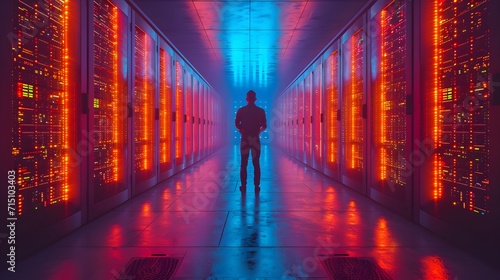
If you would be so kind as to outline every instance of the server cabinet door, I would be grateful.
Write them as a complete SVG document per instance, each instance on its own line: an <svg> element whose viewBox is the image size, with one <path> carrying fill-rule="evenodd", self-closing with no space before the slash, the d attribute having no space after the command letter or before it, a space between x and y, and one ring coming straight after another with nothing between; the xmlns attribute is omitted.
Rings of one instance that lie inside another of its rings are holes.
<svg viewBox="0 0 500 280"><path fill-rule="evenodd" d="M200 149L201 157L205 157L207 155L205 145L206 147L206 126L205 121L206 123L205 112L205 99L207 88L208 87L204 84L201 92L200 93L200 102L199 106L200 114Z"/></svg>
<svg viewBox="0 0 500 280"><path fill-rule="evenodd" d="M175 121L175 170L178 171L184 169L185 163L184 155L185 143L185 122L184 118L185 114L184 99L184 86L185 82L184 80L185 72L184 67L181 60L177 59L175 63L175 72L176 70L175 79Z"/></svg>
<svg viewBox="0 0 500 280"><path fill-rule="evenodd" d="M166 42L162 41L160 42L159 61L159 170L160 180L164 180L173 174L174 168L174 129L173 114L174 110L173 105L173 89L174 71L175 65L173 59L173 52Z"/></svg>
<svg viewBox="0 0 500 280"><path fill-rule="evenodd" d="M286 151L289 155L293 153L293 104L294 106L293 99L293 94L292 96L293 90L289 89L283 99L285 99L285 103L282 114L283 126L283 130L285 130L284 137L283 141L286 146Z"/></svg>
<svg viewBox="0 0 500 280"><path fill-rule="evenodd" d="M366 166L365 157L366 135L365 113L366 107L364 102L365 96L365 71L366 67L365 54L365 37L362 22L358 21L342 38L342 89L341 114L343 158L342 167L342 183L362 193L366 194Z"/></svg>
<svg viewBox="0 0 500 280"><path fill-rule="evenodd" d="M325 165L323 169L324 173L337 180L340 180L340 166L341 162L340 157L340 106L339 100L340 90L340 73L339 52L335 43L334 47L323 62L324 68L324 93L325 107L324 111L325 119Z"/></svg>
<svg viewBox="0 0 500 280"><path fill-rule="evenodd" d="M211 155L214 149L214 132L215 134L214 125L214 94L212 90L209 91L208 102L208 118L209 138L208 151Z"/></svg>
<svg viewBox="0 0 500 280"><path fill-rule="evenodd" d="M312 165L315 169L320 170L322 169L323 145L322 136L323 138L322 123L322 101L322 64L320 60L314 67L312 74L312 116L311 123L312 121L312 146L313 160Z"/></svg>
<svg viewBox="0 0 500 280"><path fill-rule="evenodd" d="M304 154L305 163L312 166L312 107L312 71L305 76L304 83L304 135L305 139L304 148L305 149Z"/></svg>
<svg viewBox="0 0 500 280"><path fill-rule="evenodd" d="M200 89L202 86L198 79L196 79L194 83L193 90L193 137L194 161L198 161L200 158L200 152L199 145L200 141L199 126L199 115L200 111L199 108L199 103Z"/></svg>
<svg viewBox="0 0 500 280"><path fill-rule="evenodd" d="M209 139L208 130L208 116L207 118L208 112L207 114L208 108L208 98L209 88L205 87L202 105L203 117L203 128L204 132L203 143L203 147L204 155L207 156L208 154L208 137Z"/></svg>
<svg viewBox="0 0 500 280"><path fill-rule="evenodd" d="M291 121L293 126L293 136L292 134L293 140L292 139L293 144L293 147L291 153L293 157L298 158L299 152L299 146L300 142L299 133L299 97L298 90L296 85L295 85L293 86L292 86L290 91L292 95L293 101L293 113Z"/></svg>
<svg viewBox="0 0 500 280"><path fill-rule="evenodd" d="M88 39L89 57L88 69L91 74L89 84L89 109L88 120L89 134L93 139L91 148L92 152L89 156L89 212L89 218L91 219L120 204L130 197L130 188L129 173L127 169L128 153L128 111L130 66L128 63L130 35L129 31L130 9L123 1L95 0L89 3L89 9L91 17L90 35Z"/></svg>
<svg viewBox="0 0 500 280"><path fill-rule="evenodd" d="M156 35L152 29L139 14L134 14L134 23L133 33L134 37L133 66L133 90L132 99L133 113L132 130L134 142L132 151L133 171L133 195L141 192L157 183L157 159L156 135L157 121L155 117L156 111L156 84L157 65L156 52L157 48Z"/></svg>
<svg viewBox="0 0 500 280"><path fill-rule="evenodd" d="M498 1L433 1L419 1L421 11L431 11L426 13L420 12L420 65L421 106L420 110L423 132L420 140L427 145L424 150L426 157L420 168L420 223L471 250L498 263L499 232L500 204L498 173L499 167L498 126L494 117L498 117L498 91L495 87L495 77L500 69L498 47L498 36L499 32Z"/></svg>
<svg viewBox="0 0 500 280"><path fill-rule="evenodd" d="M305 98L304 87L304 82L302 79L301 81L297 83L298 99L298 116L297 120L298 124L298 130L299 140L297 152L297 159L302 162L305 162L305 134L304 136L305 131L304 126L305 128L305 111L304 102Z"/></svg>
<svg viewBox="0 0 500 280"><path fill-rule="evenodd" d="M80 177L85 171L88 152L88 144L91 140L79 120L82 112L80 103L85 95L81 95L80 45L81 41L79 30L82 18L79 12L87 9L78 1L19 0L2 2L2 22L0 29L5 36L1 44L1 80L2 100L0 107L2 116L1 129L3 134L0 148L2 157L0 170L4 179L2 198L7 198L2 204L2 211L15 226L16 234L16 258L21 258L56 240L80 225L82 221L81 185L84 180ZM47 34L51 34L50 40L46 40ZM3 240L7 244L7 239Z"/></svg>
<svg viewBox="0 0 500 280"><path fill-rule="evenodd" d="M371 64L369 68L370 74L370 92L369 96L370 112L370 149L371 161L369 179L370 195L373 199L406 216L411 218L412 206L412 172L409 158L412 146L412 104L411 100L412 76L412 55L411 46L412 46L410 9L412 4L405 1L382 0L375 4L369 12L369 41Z"/></svg>
<svg viewBox="0 0 500 280"><path fill-rule="evenodd" d="M185 123L185 136L186 142L185 155L185 159L186 165L191 165L193 162L193 118L192 114L193 104L193 82L194 78L189 69L186 72L185 79L185 94L184 98L185 106L185 113L184 117Z"/></svg>

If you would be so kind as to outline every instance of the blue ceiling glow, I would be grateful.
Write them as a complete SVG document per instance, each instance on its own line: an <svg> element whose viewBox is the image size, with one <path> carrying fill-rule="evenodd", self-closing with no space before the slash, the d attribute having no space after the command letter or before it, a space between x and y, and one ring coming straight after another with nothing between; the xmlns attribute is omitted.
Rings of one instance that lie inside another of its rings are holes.
<svg viewBox="0 0 500 280"><path fill-rule="evenodd" d="M234 88L248 89L252 88L257 89L264 89L277 82L270 79L276 79L276 76L271 77L268 73L275 73L278 58L279 46L277 46L280 36L279 28L280 10L274 2L224 2L220 9L220 17L223 19L219 28L221 31L218 35L219 42L222 42L221 51L227 66L226 73L232 80Z"/></svg>
<svg viewBox="0 0 500 280"><path fill-rule="evenodd" d="M266 100L270 102L291 83L312 60L341 30L365 4L367 0L338 1L284 0L206 0L178 1L134 0L169 40L198 71L215 90L228 99L244 100L244 95L250 88L255 90L260 101Z"/></svg>

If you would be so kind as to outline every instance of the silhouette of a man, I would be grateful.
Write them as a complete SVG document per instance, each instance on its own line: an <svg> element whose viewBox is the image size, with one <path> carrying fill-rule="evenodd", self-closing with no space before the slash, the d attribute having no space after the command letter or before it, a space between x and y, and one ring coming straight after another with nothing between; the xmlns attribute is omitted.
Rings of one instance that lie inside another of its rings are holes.
<svg viewBox="0 0 500 280"><path fill-rule="evenodd" d="M247 167L250 151L252 155L252 161L254 168L254 183L256 192L260 190L260 165L259 161L261 149L259 134L267 128L265 111L261 108L255 105L256 98L256 94L253 90L247 91L246 99L248 103L247 105L240 108L237 112L235 121L235 125L241 134L241 142L240 146L241 158L241 164L240 173L241 185L240 190L245 192L247 181Z"/></svg>

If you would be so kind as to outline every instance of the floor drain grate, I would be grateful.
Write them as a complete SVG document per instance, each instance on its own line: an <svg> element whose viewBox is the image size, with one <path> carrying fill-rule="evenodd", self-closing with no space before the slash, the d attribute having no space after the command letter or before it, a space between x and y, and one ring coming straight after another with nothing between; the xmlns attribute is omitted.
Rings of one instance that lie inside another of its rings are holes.
<svg viewBox="0 0 500 280"><path fill-rule="evenodd" d="M137 257L131 259L127 264L120 275L115 279L120 280L130 279L153 280L167 280L172 278L175 272L181 261L181 258L161 257Z"/></svg>
<svg viewBox="0 0 500 280"><path fill-rule="evenodd" d="M327 259L322 262L324 267L328 273L331 279L338 280L368 280L366 279L375 280L391 280L392 278L370 258L348 257L333 257Z"/></svg>

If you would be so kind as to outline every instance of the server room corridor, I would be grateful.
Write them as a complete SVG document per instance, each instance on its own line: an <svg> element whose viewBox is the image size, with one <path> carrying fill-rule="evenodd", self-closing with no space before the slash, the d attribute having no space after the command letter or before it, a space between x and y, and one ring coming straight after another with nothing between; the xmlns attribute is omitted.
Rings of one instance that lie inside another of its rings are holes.
<svg viewBox="0 0 500 280"><path fill-rule="evenodd" d="M79 229L55 244L20 263L14 279L132 279L121 274L125 266L132 258L158 256L178 258L179 264L172 279L329 279L322 262L328 257L343 256L370 258L393 279L499 279L500 271L489 266L449 244L423 228L405 219L370 200L318 173L284 154L274 147L265 145L261 157L262 175L261 192L256 194L250 185L245 195L239 192L239 151L237 146L225 148ZM3 272L0 279L11 279L12 273ZM253 174L253 168L249 166L249 179Z"/></svg>
<svg viewBox="0 0 500 280"><path fill-rule="evenodd" d="M0 32L0 93L0 171L4 186L0 194L0 279L111 279L115 280L184 279L214 279L455 280L500 280L500 130L495 121L500 119L500 0L118 0L8 0L2 2ZM250 143L260 136L261 191L254 191L252 160L248 165L248 184L245 192L240 191L240 137Z"/></svg>

